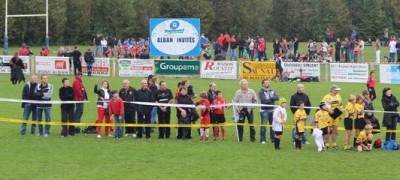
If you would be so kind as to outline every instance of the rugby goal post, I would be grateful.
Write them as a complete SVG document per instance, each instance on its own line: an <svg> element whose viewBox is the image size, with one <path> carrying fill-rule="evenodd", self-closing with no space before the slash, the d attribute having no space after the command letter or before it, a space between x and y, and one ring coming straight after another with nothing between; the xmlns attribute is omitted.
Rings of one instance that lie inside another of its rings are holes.
<svg viewBox="0 0 400 180"><path fill-rule="evenodd" d="M3 53L4 55L8 55L8 18L19 17L46 17L46 26L45 43L45 47L49 47L49 43L48 28L48 14L49 16L48 9L48 0L44 0L46 1L46 13L44 14L21 14L9 15L8 12L8 0L5 0L5 27L4 36Z"/></svg>

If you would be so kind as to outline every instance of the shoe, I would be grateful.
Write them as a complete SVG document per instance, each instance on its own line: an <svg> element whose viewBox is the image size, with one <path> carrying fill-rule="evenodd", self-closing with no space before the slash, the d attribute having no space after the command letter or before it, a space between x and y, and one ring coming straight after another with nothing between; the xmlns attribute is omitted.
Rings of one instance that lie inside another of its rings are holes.
<svg viewBox="0 0 400 180"><path fill-rule="evenodd" d="M49 134L45 133L44 136L44 137L48 138L46 137L49 137Z"/></svg>
<svg viewBox="0 0 400 180"><path fill-rule="evenodd" d="M338 146L333 146L332 148L336 150L338 150Z"/></svg>
<svg viewBox="0 0 400 180"><path fill-rule="evenodd" d="M264 141L262 141L261 144L266 144L266 142Z"/></svg>
<svg viewBox="0 0 400 180"><path fill-rule="evenodd" d="M65 138L66 137L62 135L61 138Z"/></svg>
<svg viewBox="0 0 400 180"><path fill-rule="evenodd" d="M110 134L108 135L106 136L108 137L114 137L114 136Z"/></svg>
<svg viewBox="0 0 400 180"><path fill-rule="evenodd" d="M307 141L304 143L308 145L311 143Z"/></svg>
<svg viewBox="0 0 400 180"><path fill-rule="evenodd" d="M101 138L101 135L97 135L97 138Z"/></svg>
<svg viewBox="0 0 400 180"><path fill-rule="evenodd" d="M138 136L134 133L133 135L132 133L132 137L135 138Z"/></svg>
<svg viewBox="0 0 400 180"><path fill-rule="evenodd" d="M123 136L127 137L131 135L130 134L126 134Z"/></svg>

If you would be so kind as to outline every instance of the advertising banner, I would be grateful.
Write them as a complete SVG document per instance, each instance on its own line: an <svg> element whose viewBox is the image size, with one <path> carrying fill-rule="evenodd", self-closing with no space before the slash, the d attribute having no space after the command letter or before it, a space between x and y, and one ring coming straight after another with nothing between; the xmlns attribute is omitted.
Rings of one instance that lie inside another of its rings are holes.
<svg viewBox="0 0 400 180"><path fill-rule="evenodd" d="M118 65L119 63L119 77L147 77L152 74L154 73L153 62L152 60L148 59L120 59Z"/></svg>
<svg viewBox="0 0 400 180"><path fill-rule="evenodd" d="M92 68L92 76L110 76L110 59L108 58L95 58L95 61ZM82 73L83 75L87 75L87 65L83 60L82 65Z"/></svg>
<svg viewBox="0 0 400 180"><path fill-rule="evenodd" d="M200 46L200 18L185 18L179 19L157 18L150 18L149 22L150 46L150 55L153 56L199 56L201 51Z"/></svg>
<svg viewBox="0 0 400 180"><path fill-rule="evenodd" d="M400 84L400 66L397 64L381 64L380 66L379 64L380 79L380 83L393 84Z"/></svg>
<svg viewBox="0 0 400 180"><path fill-rule="evenodd" d="M267 79L271 79L272 77L276 76L276 67L275 62L264 62L244 61L240 61L240 77L244 79L257 80Z"/></svg>
<svg viewBox="0 0 400 180"><path fill-rule="evenodd" d="M366 83L368 78L368 71L369 67L368 64L364 64L346 63L330 63L330 81L333 82L345 82L362 83Z"/></svg>
<svg viewBox="0 0 400 180"><path fill-rule="evenodd" d="M0 73L4 73L9 74L11 71L9 64L10 61L13 56L0 56ZM19 57L23 62L25 69L23 71L24 74L28 74L30 73L30 69L29 56L19 56Z"/></svg>
<svg viewBox="0 0 400 180"><path fill-rule="evenodd" d="M200 61L194 60L186 60L188 61L180 60L155 60L154 63L155 70L155 74L160 75L199 75L200 73Z"/></svg>
<svg viewBox="0 0 400 180"><path fill-rule="evenodd" d="M222 79L237 79L237 62L235 61L201 61L201 70L200 72L201 78Z"/></svg>
<svg viewBox="0 0 400 180"><path fill-rule="evenodd" d="M35 71L37 75L47 74L60 75L70 75L69 58L67 57L61 57L41 56L36 56L35 59Z"/></svg>
<svg viewBox="0 0 400 180"><path fill-rule="evenodd" d="M320 64L318 63L313 63L293 62L284 62L282 63L283 67L283 74L286 79L286 80L291 81L312 82L319 82L320 80Z"/></svg>

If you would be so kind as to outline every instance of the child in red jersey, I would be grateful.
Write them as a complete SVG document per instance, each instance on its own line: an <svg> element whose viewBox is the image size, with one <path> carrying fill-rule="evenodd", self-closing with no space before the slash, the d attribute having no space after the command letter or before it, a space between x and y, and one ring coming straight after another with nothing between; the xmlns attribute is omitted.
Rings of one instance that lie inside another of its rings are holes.
<svg viewBox="0 0 400 180"><path fill-rule="evenodd" d="M199 112L200 116L200 141L203 141L208 142L209 140L209 130L211 118L210 117L210 103L207 97L207 92L204 91L200 93L200 96L201 100L197 102Z"/></svg>
<svg viewBox="0 0 400 180"><path fill-rule="evenodd" d="M114 90L110 93L112 94L112 98L110 101L109 110L110 116L113 115L114 115L115 128L115 138L122 138L123 136L123 126L122 126L124 122L123 118L124 112L124 104L123 100L119 97L119 94L117 90Z"/></svg>
<svg viewBox="0 0 400 180"><path fill-rule="evenodd" d="M222 96L222 92L218 90L217 92L216 90L217 98L213 101L212 105L214 105L213 109L217 123L218 123L216 128L214 128L214 141L216 141L218 139L219 135L219 130L221 130L222 139L224 142L225 138L225 130L224 126L225 120L224 109L226 108L230 108L230 106L226 106L226 102L223 98Z"/></svg>

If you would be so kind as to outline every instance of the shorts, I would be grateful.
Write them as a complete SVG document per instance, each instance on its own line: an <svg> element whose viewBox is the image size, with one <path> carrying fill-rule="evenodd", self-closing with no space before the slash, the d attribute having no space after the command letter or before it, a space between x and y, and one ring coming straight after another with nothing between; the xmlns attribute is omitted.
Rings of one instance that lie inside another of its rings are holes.
<svg viewBox="0 0 400 180"><path fill-rule="evenodd" d="M328 127L323 128L319 129L322 131L322 135L327 135L328 133Z"/></svg>
<svg viewBox="0 0 400 180"><path fill-rule="evenodd" d="M226 119L225 121L225 117L224 114L215 114L215 119L216 121L214 122L220 124L225 123Z"/></svg>
<svg viewBox="0 0 400 180"><path fill-rule="evenodd" d="M344 126L345 130L353 130L353 119L349 118L345 118L344 121Z"/></svg>
<svg viewBox="0 0 400 180"><path fill-rule="evenodd" d="M283 132L281 131L274 131L274 134L277 136L279 136L283 134Z"/></svg>
<svg viewBox="0 0 400 180"><path fill-rule="evenodd" d="M365 119L363 118L359 119L355 119L354 122L354 128L357 129L364 129L366 124Z"/></svg>
<svg viewBox="0 0 400 180"><path fill-rule="evenodd" d="M330 125L331 126L339 126L340 118L336 118L338 119L332 119Z"/></svg>

